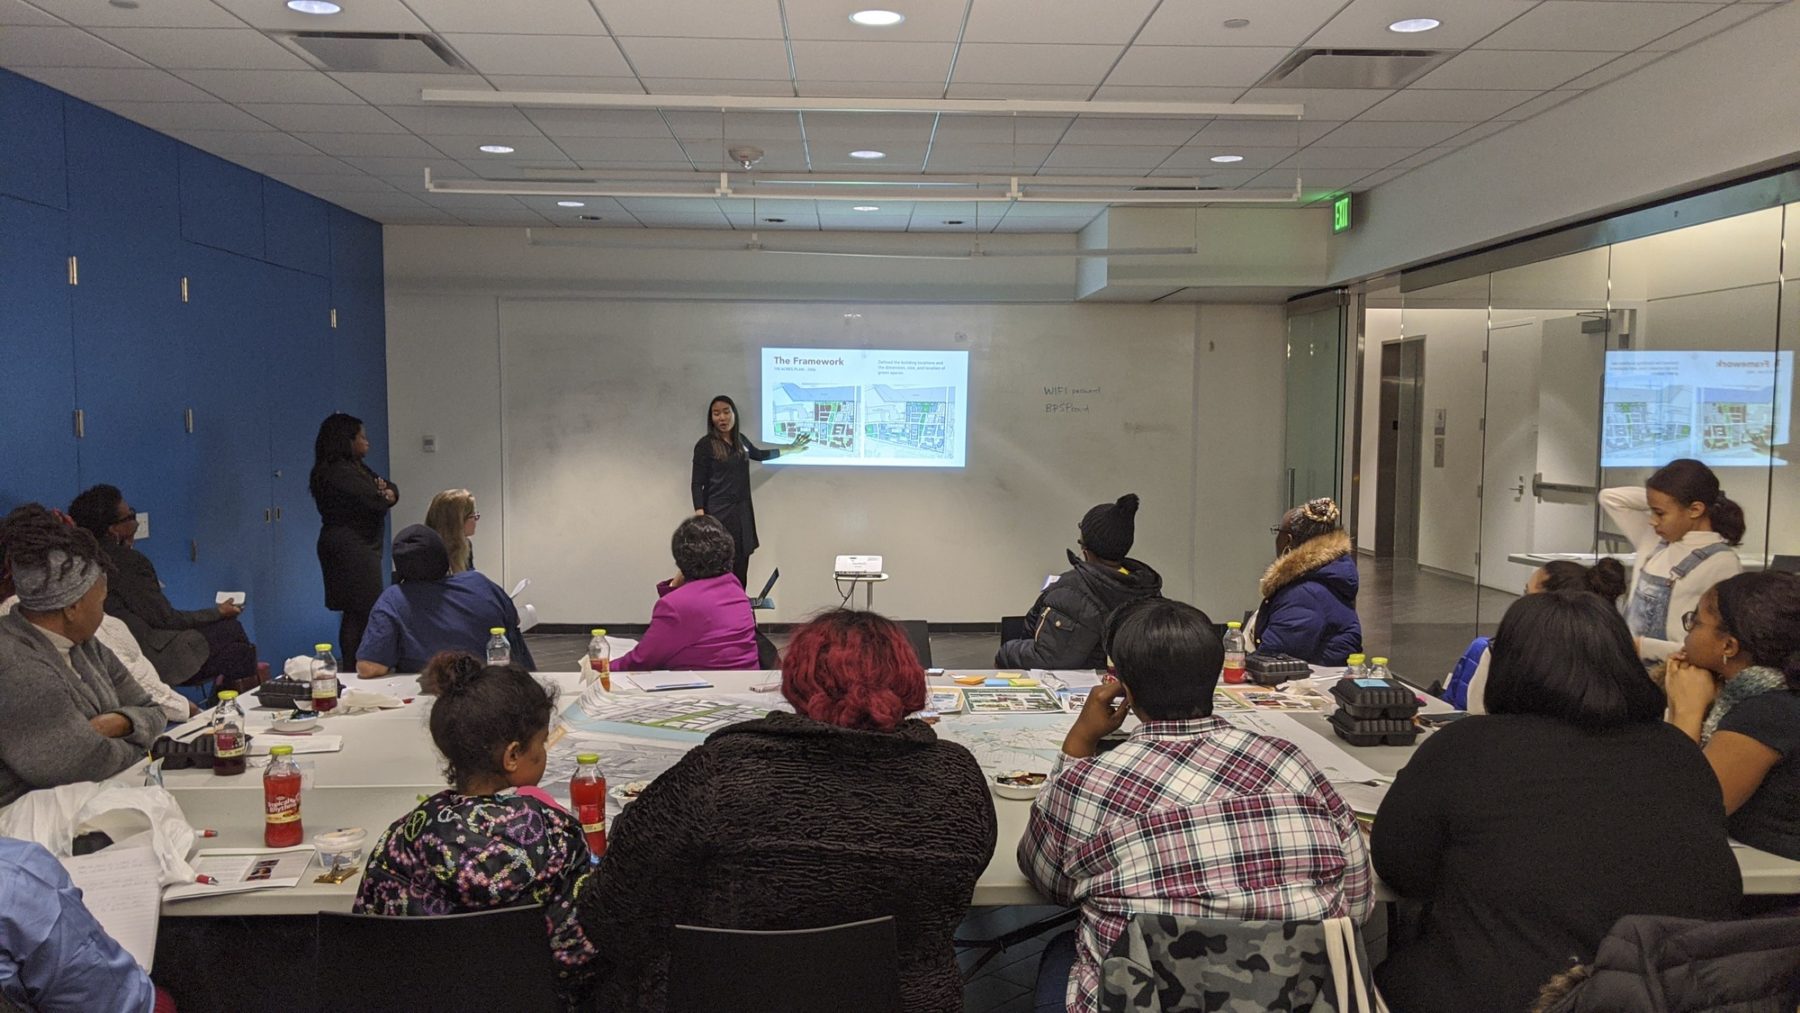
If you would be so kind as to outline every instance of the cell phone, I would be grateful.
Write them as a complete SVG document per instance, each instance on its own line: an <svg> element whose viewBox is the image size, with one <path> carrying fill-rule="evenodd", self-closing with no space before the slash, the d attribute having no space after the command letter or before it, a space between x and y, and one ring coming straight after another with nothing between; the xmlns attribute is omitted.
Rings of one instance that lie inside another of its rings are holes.
<svg viewBox="0 0 1800 1013"><path fill-rule="evenodd" d="M943 676L947 671L943 668L925 668L925 674L929 677Z"/></svg>

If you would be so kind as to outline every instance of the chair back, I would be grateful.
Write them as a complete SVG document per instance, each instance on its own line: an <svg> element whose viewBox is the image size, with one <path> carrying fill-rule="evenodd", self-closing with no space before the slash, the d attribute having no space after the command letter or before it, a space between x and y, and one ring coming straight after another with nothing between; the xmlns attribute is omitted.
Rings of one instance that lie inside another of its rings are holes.
<svg viewBox="0 0 1800 1013"><path fill-rule="evenodd" d="M928 620L895 620L903 629L922 666L926 668L933 667Z"/></svg>
<svg viewBox="0 0 1800 1013"><path fill-rule="evenodd" d="M892 916L819 928L777 931L754 931L678 925L674 928L668 974L668 1013L714 1013L723 1009L741 1013L899 1013L900 1005L896 926Z"/></svg>
<svg viewBox="0 0 1800 1013"><path fill-rule="evenodd" d="M317 916L316 992L320 1010L377 1009L430 1009L439 1013L490 1013L493 1009L556 1012L564 1009L555 989L555 970L543 908L534 905L489 911L437 916L391 916L321 912Z"/></svg>
<svg viewBox="0 0 1800 1013"><path fill-rule="evenodd" d="M1371 967L1356 929L1346 918L1321 921L1238 920L1169 915L1136 915L1102 961L1099 1003L1100 1013L1167 1013L1198 1008L1189 1004L1194 997L1222 997L1230 1009L1309 1009L1317 1013L1386 1013L1372 983Z"/></svg>

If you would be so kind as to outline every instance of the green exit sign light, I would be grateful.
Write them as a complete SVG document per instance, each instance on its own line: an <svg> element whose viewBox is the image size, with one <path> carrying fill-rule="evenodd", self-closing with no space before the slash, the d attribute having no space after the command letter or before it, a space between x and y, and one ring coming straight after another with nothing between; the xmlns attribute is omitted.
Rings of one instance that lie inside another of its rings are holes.
<svg viewBox="0 0 1800 1013"><path fill-rule="evenodd" d="M1333 204L1333 219L1332 230L1335 234L1347 231L1352 226L1352 197L1349 193L1337 198Z"/></svg>

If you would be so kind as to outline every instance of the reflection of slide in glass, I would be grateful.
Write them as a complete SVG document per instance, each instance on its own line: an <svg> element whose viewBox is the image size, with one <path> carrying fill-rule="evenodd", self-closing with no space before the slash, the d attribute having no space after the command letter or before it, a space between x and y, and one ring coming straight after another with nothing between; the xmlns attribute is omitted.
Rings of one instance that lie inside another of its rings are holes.
<svg viewBox="0 0 1800 1013"><path fill-rule="evenodd" d="M811 439L806 453L785 455L770 463L783 465L963 467L966 459L967 427L968 352L958 351L762 348L762 440L785 445L804 433Z"/></svg>
<svg viewBox="0 0 1800 1013"><path fill-rule="evenodd" d="M1697 458L1714 467L1785 465L1783 448L1788 443L1792 396L1792 352L1608 351L1602 429L1602 467L1657 467L1679 457Z"/></svg>

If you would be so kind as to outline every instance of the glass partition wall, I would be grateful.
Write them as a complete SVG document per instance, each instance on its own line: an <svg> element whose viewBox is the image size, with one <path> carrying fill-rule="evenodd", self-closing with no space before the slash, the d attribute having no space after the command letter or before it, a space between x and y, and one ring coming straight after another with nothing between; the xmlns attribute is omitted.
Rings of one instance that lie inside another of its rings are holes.
<svg viewBox="0 0 1800 1013"><path fill-rule="evenodd" d="M1614 242L1538 241L1546 255L1522 262L1521 251L1500 251L1402 276L1400 291L1366 293L1357 541L1364 558L1363 618L1368 649L1392 656L1397 671L1422 686L1446 676L1473 635L1490 633L1538 566L1550 558L1631 552L1631 546L1599 508L1599 489L1640 485L1656 467L1682 456L1711 465L1749 522L1741 549L1747 568L1788 564L1775 556L1800 556L1800 463L1793 430L1793 350L1800 341L1800 294L1782 257L1800 241L1800 203L1755 208L1675 229L1693 216L1672 214ZM1602 222L1589 235L1626 236L1634 230Z"/></svg>

